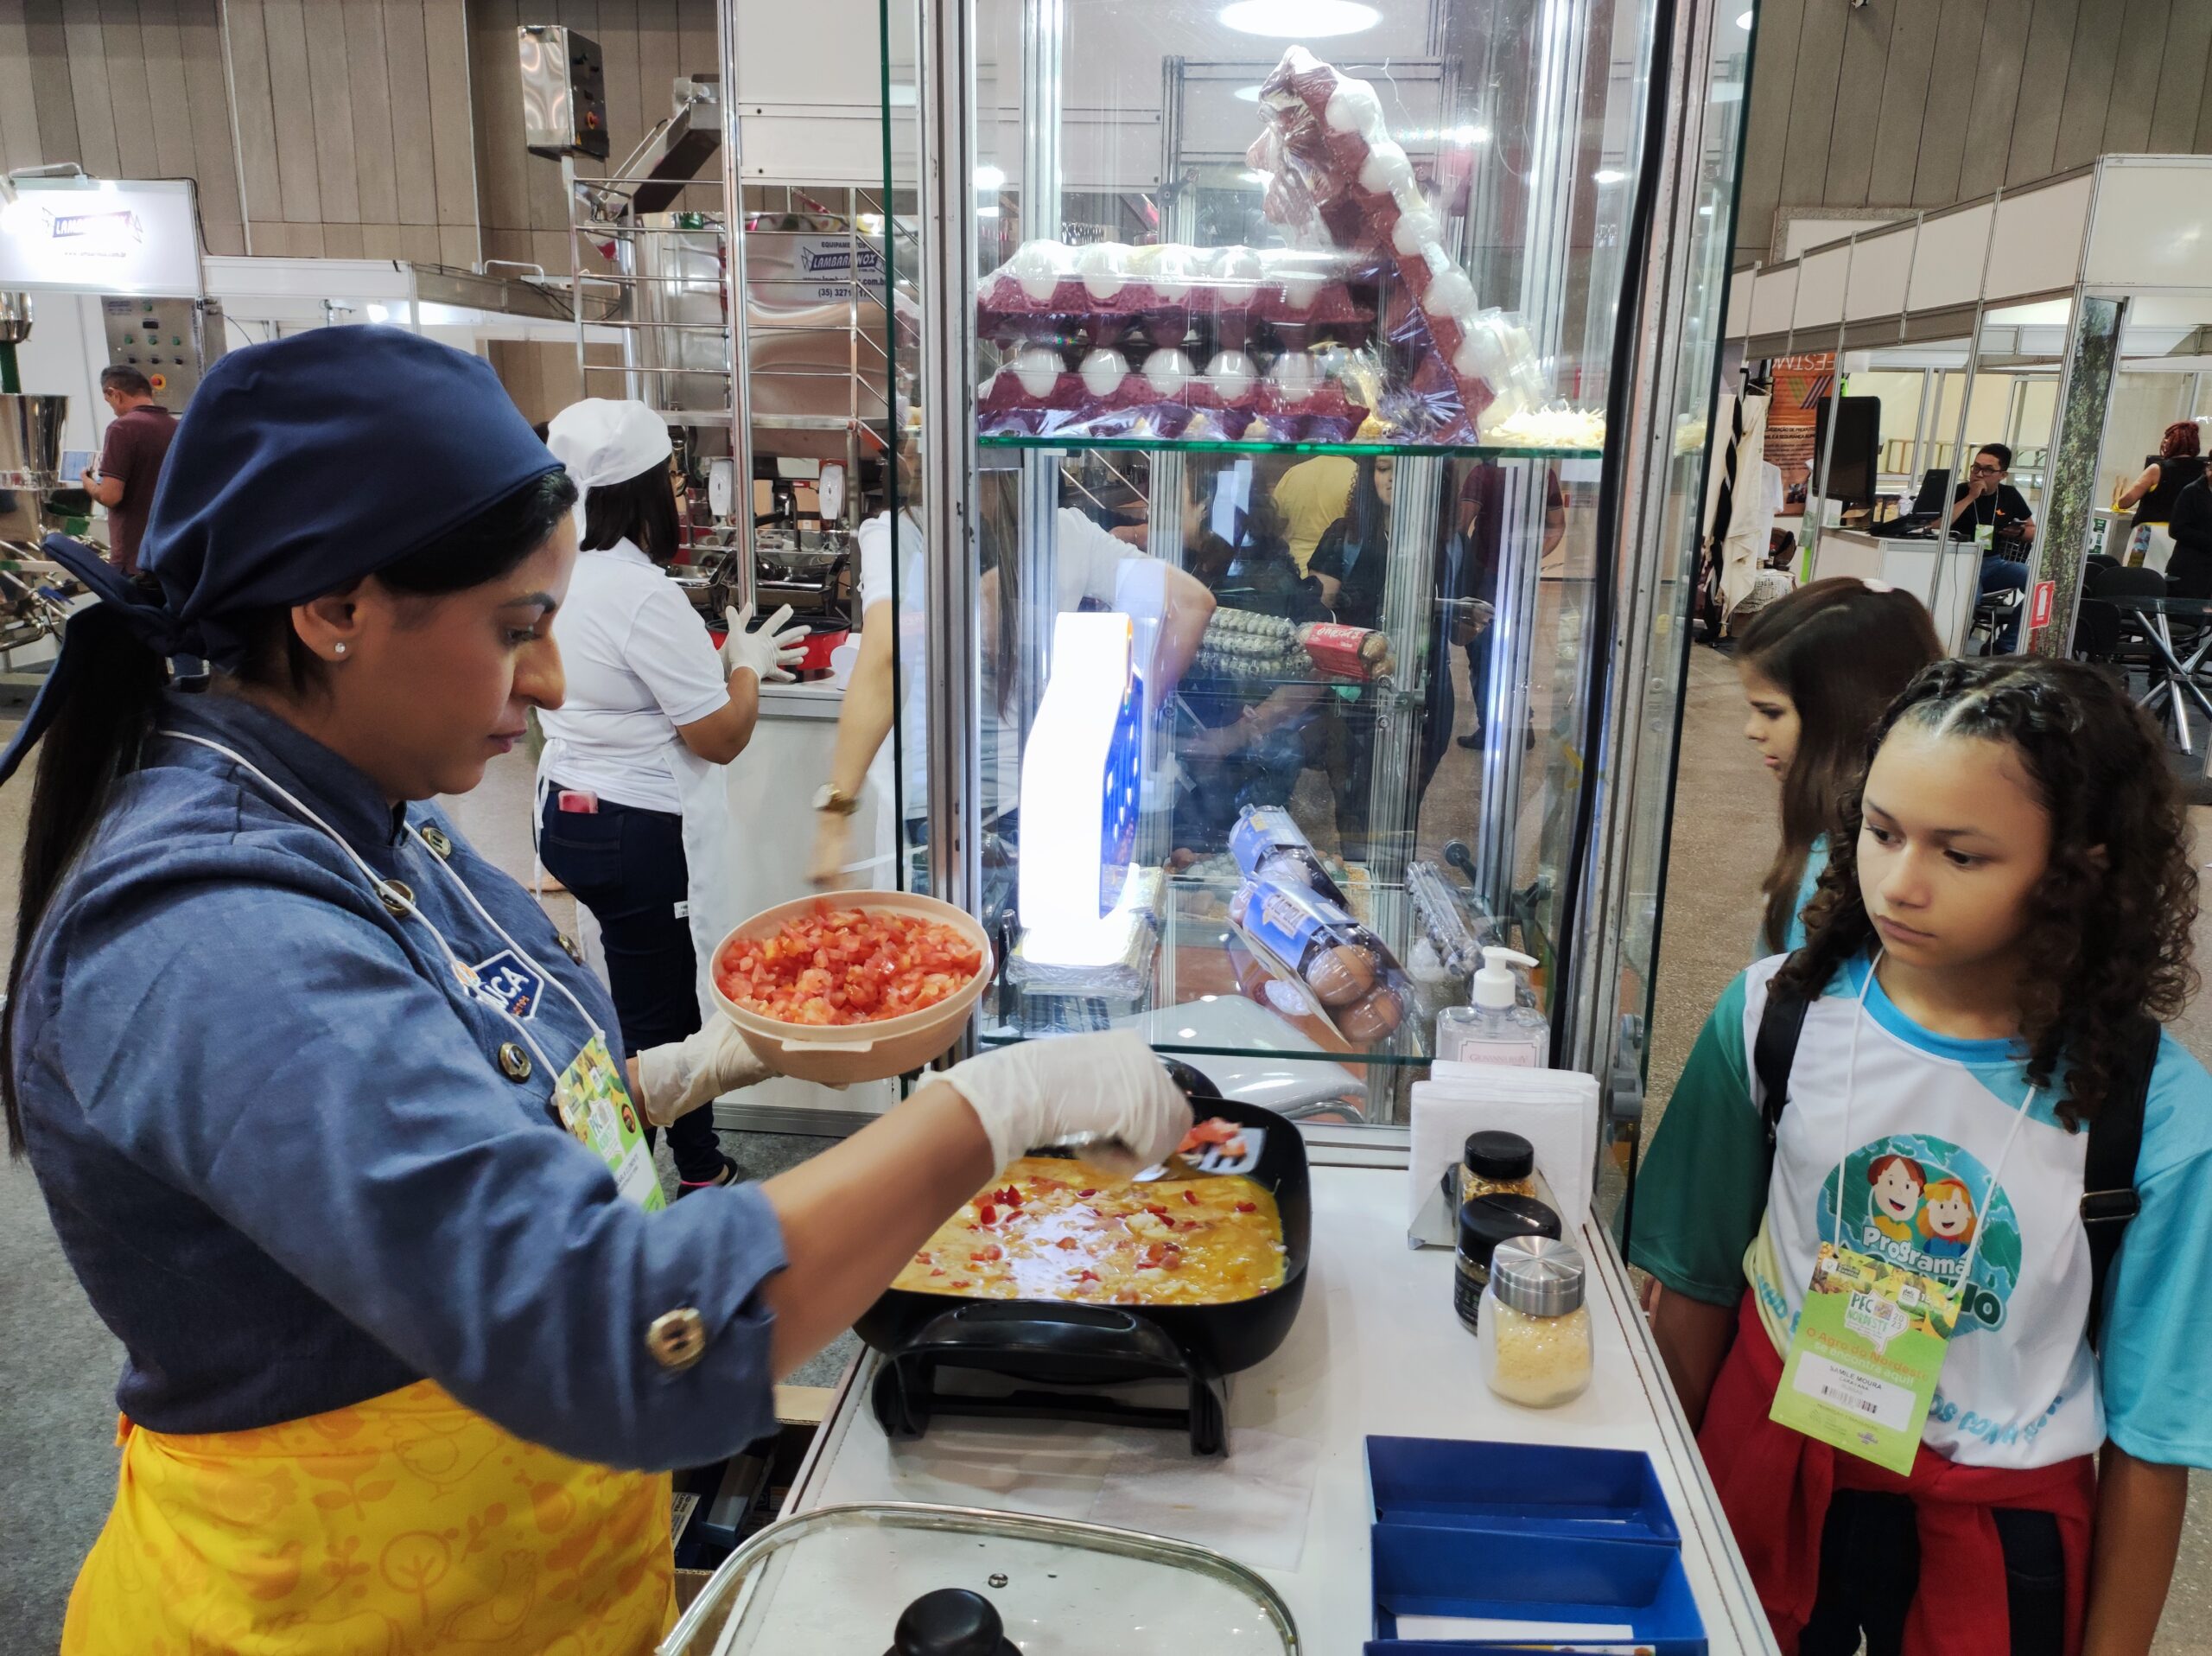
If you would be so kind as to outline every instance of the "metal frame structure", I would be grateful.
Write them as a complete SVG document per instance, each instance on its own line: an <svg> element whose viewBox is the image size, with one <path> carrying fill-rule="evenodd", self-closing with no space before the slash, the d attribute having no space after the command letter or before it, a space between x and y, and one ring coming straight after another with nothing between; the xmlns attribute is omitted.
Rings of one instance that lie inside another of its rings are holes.
<svg viewBox="0 0 2212 1656"><path fill-rule="evenodd" d="M1705 163L1715 0L1657 0L1648 16L1663 64L1664 99L1643 122L1643 148L1659 145L1646 213L1656 256L1633 266L1633 319L1615 363L1622 418L1608 447L1613 561L1585 650L1577 710L1595 734L1580 759L1586 774L1569 799L1577 819L1567 855L1581 895L1560 917L1573 971L1553 989L1554 1018L1564 1025L1555 1061L1603 1074L1613 1054L1621 947L1619 922L1637 793L1668 780L1643 772L1643 736L1655 698L1651 636L1662 594L1686 594L1695 534L1675 535L1683 477L1674 446L1675 412L1688 392L1709 404L1713 385L1690 385L1676 315L1689 283L1688 245L1699 230L1696 169ZM978 557L972 502L979 458L966 309L977 277L974 174L977 156L974 0L921 8L920 89L924 455L922 495L928 660L956 665L931 673L927 713L929 870L933 894L971 908L980 895ZM1515 491L1526 589L1500 596L1498 664L1486 724L1478 889L1502 899L1515 879L1524 716L1533 656L1539 538L1547 500L1544 454L1520 463L1527 481ZM1544 36L1575 61L1549 64L1534 124L1558 138L1541 159L1563 190L1553 205L1574 199L1579 114L1573 104L1589 25L1589 0L1541 0ZM1570 250L1565 210L1525 252L1520 295L1531 313L1565 322ZM1414 666L1429 645L1425 560L1404 559L1388 585L1383 621L1403 662ZM1404 455L1393 505L1394 537L1426 545L1435 532L1443 466ZM1404 822L1415 755L1408 720L1395 761L1377 755L1370 838ZM1190 66L1171 61L1164 120L1163 234L1188 233L1189 207L1175 163L1183 131L1173 91ZM1023 54L1043 74L1061 0L1027 0ZM1050 165L1038 109L1024 109L1024 166ZM1052 233L1039 213L1039 179L1023 178L1025 234ZM1154 468L1154 520L1172 524L1180 511L1160 512L1163 473L1179 485L1180 464ZM1032 481L1026 511L1033 518L1046 508Z"/></svg>

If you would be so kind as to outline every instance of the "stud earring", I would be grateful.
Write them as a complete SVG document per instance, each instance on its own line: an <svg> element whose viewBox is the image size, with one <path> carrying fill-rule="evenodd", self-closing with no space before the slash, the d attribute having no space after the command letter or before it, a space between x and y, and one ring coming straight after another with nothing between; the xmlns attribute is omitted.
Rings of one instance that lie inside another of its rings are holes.
<svg viewBox="0 0 2212 1656"><path fill-rule="evenodd" d="M334 644L334 653L340 656L345 655L346 649L346 646L343 641Z"/></svg>

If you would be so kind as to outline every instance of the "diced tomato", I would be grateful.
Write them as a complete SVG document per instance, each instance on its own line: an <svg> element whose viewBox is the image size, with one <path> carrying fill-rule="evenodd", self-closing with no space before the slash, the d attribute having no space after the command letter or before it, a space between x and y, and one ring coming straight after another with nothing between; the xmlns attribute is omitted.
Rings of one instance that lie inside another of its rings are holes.
<svg viewBox="0 0 2212 1656"><path fill-rule="evenodd" d="M997 1218L997 1211L995 1206L988 1201L980 1206L979 1216L982 1224L987 1226L995 1223Z"/></svg>
<svg viewBox="0 0 2212 1656"><path fill-rule="evenodd" d="M1055 1245L1059 1250L1069 1251L1076 1249L1078 1245L1077 1239L1071 1236L1060 1238Z"/></svg>
<svg viewBox="0 0 2212 1656"><path fill-rule="evenodd" d="M1078 1197L1082 1199L1087 1199L1098 1194L1096 1188L1084 1188L1078 1191Z"/></svg>
<svg viewBox="0 0 2212 1656"><path fill-rule="evenodd" d="M981 971L982 952L958 930L915 915L856 908L834 909L824 900L766 939L735 939L715 962L716 983L729 1000L764 1016L804 1025L836 1025L872 1021L925 1009L956 993Z"/></svg>
<svg viewBox="0 0 2212 1656"><path fill-rule="evenodd" d="M914 1257L916 1263L926 1265L933 1263L932 1254L926 1251L918 1252Z"/></svg>
<svg viewBox="0 0 2212 1656"><path fill-rule="evenodd" d="M1187 1188L1182 1193L1183 1199L1187 1204L1197 1205L1200 1200L1194 1191Z"/></svg>
<svg viewBox="0 0 2212 1656"><path fill-rule="evenodd" d="M963 1290L972 1285L969 1280L952 1280L949 1285L952 1290Z"/></svg>
<svg viewBox="0 0 2212 1656"><path fill-rule="evenodd" d="M946 1274L943 1269L932 1269L929 1274L933 1277L941 1277Z"/></svg>
<svg viewBox="0 0 2212 1656"><path fill-rule="evenodd" d="M993 1263L1004 1258L1003 1249L995 1245L972 1253L969 1257L970 1263Z"/></svg>
<svg viewBox="0 0 2212 1656"><path fill-rule="evenodd" d="M1240 1201L1235 1204L1236 1211L1245 1214L1257 1211L1257 1204L1250 1201Z"/></svg>

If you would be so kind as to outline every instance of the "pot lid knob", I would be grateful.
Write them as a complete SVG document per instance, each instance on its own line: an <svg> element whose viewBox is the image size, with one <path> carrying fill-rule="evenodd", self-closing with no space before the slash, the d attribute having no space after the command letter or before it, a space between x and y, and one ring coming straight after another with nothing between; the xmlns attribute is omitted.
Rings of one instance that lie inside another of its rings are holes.
<svg viewBox="0 0 2212 1656"><path fill-rule="evenodd" d="M988 1599L969 1589L944 1589L925 1595L906 1607L895 1628L893 1650L886 1656L1019 1656L1018 1650L1005 1639L1001 1618Z"/></svg>

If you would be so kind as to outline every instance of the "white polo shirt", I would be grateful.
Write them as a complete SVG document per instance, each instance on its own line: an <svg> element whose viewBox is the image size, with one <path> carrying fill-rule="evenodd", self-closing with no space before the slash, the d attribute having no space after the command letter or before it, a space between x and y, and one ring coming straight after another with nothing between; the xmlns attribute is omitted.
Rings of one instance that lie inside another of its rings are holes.
<svg viewBox="0 0 2212 1656"><path fill-rule="evenodd" d="M610 549L582 552L577 561L566 602L556 614L552 628L568 681L563 707L539 714L549 743L543 770L556 787L588 791L620 805L681 814L683 799L675 764L682 743L675 728L713 714L728 702L728 678L705 625L677 586L626 538Z"/></svg>

